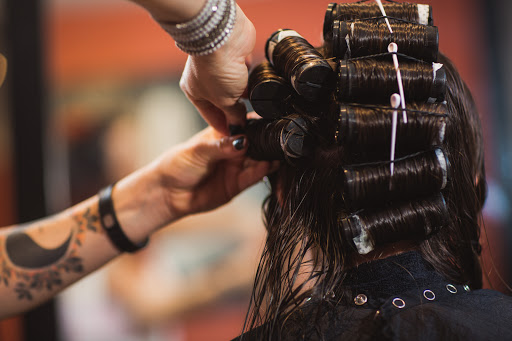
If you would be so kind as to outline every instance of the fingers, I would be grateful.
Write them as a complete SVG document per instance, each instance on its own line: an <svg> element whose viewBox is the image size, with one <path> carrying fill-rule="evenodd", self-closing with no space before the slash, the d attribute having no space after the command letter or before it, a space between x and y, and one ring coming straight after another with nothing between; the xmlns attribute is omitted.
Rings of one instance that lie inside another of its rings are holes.
<svg viewBox="0 0 512 341"><path fill-rule="evenodd" d="M247 159L244 164L244 168L241 172L238 177L238 192L240 192L255 184L268 174L271 168L271 163L267 161L258 161ZM235 195L239 193L235 193Z"/></svg>
<svg viewBox="0 0 512 341"><path fill-rule="evenodd" d="M226 165L226 172L228 173L224 179L227 192L230 198L261 180L268 173L277 169L279 162L256 161L245 157L248 144L247 138L243 135L227 136L219 138L219 133L215 131L211 128L207 128L196 137L202 142L193 142L193 159L200 160L202 164L211 165L223 160L229 161Z"/></svg>
<svg viewBox="0 0 512 341"><path fill-rule="evenodd" d="M191 101L208 124L224 135L228 135L229 133L227 126L228 126L226 117L223 111L218 108L211 103L207 101L200 101L191 99Z"/></svg>
<svg viewBox="0 0 512 341"><path fill-rule="evenodd" d="M221 151L220 158L226 159L238 156L244 155L246 151L248 143L246 137L242 135L237 135L235 136L225 137L220 140L219 144L219 148Z"/></svg>
<svg viewBox="0 0 512 341"><path fill-rule="evenodd" d="M247 114L247 119L260 119L263 118L256 113L257 112L252 111Z"/></svg>
<svg viewBox="0 0 512 341"><path fill-rule="evenodd" d="M229 135L229 126L237 126L241 127L245 126L246 107L244 103L240 100L231 106L226 106L223 111L208 101L190 99L191 101L208 124L224 135Z"/></svg>
<svg viewBox="0 0 512 341"><path fill-rule="evenodd" d="M229 135L236 135L243 134L243 128L246 123L246 107L242 100L238 100L236 103L231 106L225 107L221 110L217 108L217 115L226 115L223 116L225 120L225 124L227 124L228 130Z"/></svg>
<svg viewBox="0 0 512 341"><path fill-rule="evenodd" d="M220 138L220 134L211 128L207 128L197 136L198 142L194 139L192 150L196 159L200 160L206 164L211 164L221 160L223 160L241 157L245 154L248 144L247 139L244 135L226 136Z"/></svg>
<svg viewBox="0 0 512 341"><path fill-rule="evenodd" d="M229 160L225 165L223 179L224 179L223 186L228 199L230 200L241 192L255 184L268 174L271 168L271 163L267 161L258 161L246 158Z"/></svg>
<svg viewBox="0 0 512 341"><path fill-rule="evenodd" d="M247 110L245 105L242 100L238 100L238 101L231 106L230 106L223 108L225 110L223 110L226 116L227 123L228 125L241 126L245 126L245 120Z"/></svg>
<svg viewBox="0 0 512 341"><path fill-rule="evenodd" d="M235 26L229 39L223 46L210 55L198 57L188 57L180 82L181 89L197 108L206 121L217 130L224 134L228 134L228 125L245 127L245 119L246 109L244 104L240 99L246 90L248 78L248 68L246 62L250 61L250 55L254 47L256 35L254 25L245 16L241 9L237 5L237 17Z"/></svg>

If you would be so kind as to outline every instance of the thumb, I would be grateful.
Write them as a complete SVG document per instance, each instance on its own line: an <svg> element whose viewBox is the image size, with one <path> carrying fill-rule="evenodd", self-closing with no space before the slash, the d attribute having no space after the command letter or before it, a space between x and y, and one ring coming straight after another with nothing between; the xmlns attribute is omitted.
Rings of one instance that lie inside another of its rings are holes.
<svg viewBox="0 0 512 341"><path fill-rule="evenodd" d="M228 126L238 126L242 127L245 126L247 109L243 101L239 99L239 100L232 105L222 108L225 115Z"/></svg>
<svg viewBox="0 0 512 341"><path fill-rule="evenodd" d="M194 152L197 159L202 160L206 164L214 163L220 160L230 159L234 158L241 157L246 153L248 143L247 142L247 138L243 135L237 135L233 136L225 136L221 138L214 138L204 143L197 145Z"/></svg>
<svg viewBox="0 0 512 341"><path fill-rule="evenodd" d="M224 135L228 135L227 123L226 116L223 111L208 101L202 100L194 100L189 97L191 101L204 119L207 123L219 132Z"/></svg>

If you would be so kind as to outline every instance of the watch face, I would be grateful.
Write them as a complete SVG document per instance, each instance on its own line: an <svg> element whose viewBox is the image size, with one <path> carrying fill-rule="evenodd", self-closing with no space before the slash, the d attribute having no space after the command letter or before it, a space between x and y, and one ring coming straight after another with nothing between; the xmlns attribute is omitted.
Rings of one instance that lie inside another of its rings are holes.
<svg viewBox="0 0 512 341"><path fill-rule="evenodd" d="M1 54L0 55L0 86L2 85L6 74L7 66L7 61L5 57Z"/></svg>

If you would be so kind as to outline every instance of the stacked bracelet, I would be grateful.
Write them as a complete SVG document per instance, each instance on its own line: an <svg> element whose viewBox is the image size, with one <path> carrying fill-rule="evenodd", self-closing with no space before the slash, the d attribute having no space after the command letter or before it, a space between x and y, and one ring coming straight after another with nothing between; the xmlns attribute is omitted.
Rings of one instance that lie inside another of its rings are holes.
<svg viewBox="0 0 512 341"><path fill-rule="evenodd" d="M112 198L113 184L99 191L99 213L101 225L106 232L111 242L119 251L132 253L137 251L144 247L148 242L149 238L146 238L143 242L136 244L129 240L129 239L123 231L118 221L114 210Z"/></svg>
<svg viewBox="0 0 512 341"><path fill-rule="evenodd" d="M213 52L225 44L233 30L236 18L236 5L235 0L207 0L204 6L196 17L184 23L177 24L161 23L161 25L174 39L178 48L191 55L206 55Z"/></svg>

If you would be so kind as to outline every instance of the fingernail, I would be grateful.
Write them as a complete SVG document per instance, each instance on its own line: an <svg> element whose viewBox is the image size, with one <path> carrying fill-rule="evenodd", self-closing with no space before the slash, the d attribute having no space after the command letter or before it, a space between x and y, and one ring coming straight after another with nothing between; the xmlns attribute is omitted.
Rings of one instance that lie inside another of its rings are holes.
<svg viewBox="0 0 512 341"><path fill-rule="evenodd" d="M244 133L244 130L242 126L240 125L229 125L228 127L230 135L230 136L239 135Z"/></svg>
<svg viewBox="0 0 512 341"><path fill-rule="evenodd" d="M245 138L243 135L232 142L233 146L236 150L242 150L244 148L245 142Z"/></svg>

